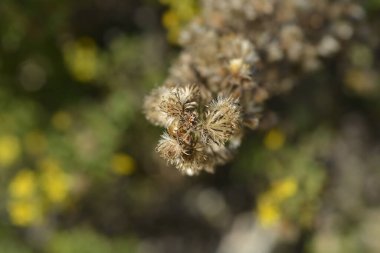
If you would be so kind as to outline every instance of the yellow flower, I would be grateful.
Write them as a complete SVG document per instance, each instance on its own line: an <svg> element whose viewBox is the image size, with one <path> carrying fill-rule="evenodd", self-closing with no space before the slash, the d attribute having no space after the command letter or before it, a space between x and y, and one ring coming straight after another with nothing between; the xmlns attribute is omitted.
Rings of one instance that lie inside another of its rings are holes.
<svg viewBox="0 0 380 253"><path fill-rule="evenodd" d="M128 175L132 173L135 169L135 163L132 157L126 154L119 153L114 155L113 156L111 160L111 167L112 171L116 174L123 175Z"/></svg>
<svg viewBox="0 0 380 253"><path fill-rule="evenodd" d="M17 173L17 174L10 183L9 188L9 193L12 198L29 198L33 196L36 190L35 175L33 171L26 169L24 169Z"/></svg>
<svg viewBox="0 0 380 253"><path fill-rule="evenodd" d="M268 227L276 225L280 220L281 216L281 213L279 208L278 205L266 197L264 196L260 198L259 199L257 209L257 215L260 222L263 227Z"/></svg>
<svg viewBox="0 0 380 253"><path fill-rule="evenodd" d="M162 19L163 25L167 28L168 32L168 40L173 43L177 43L180 31L191 19L193 17L197 14L198 10L198 1L194 0L180 0L182 1L174 0L160 0L161 3L168 6L170 8L164 14Z"/></svg>
<svg viewBox="0 0 380 253"><path fill-rule="evenodd" d="M298 184L295 178L289 177L274 182L271 189L270 193L276 200L281 201L291 197L295 195L298 189Z"/></svg>
<svg viewBox="0 0 380 253"><path fill-rule="evenodd" d="M168 30L168 40L173 43L176 43L178 38L181 27L179 17L172 11L166 11L168 12L164 13L162 20L163 24Z"/></svg>
<svg viewBox="0 0 380 253"><path fill-rule="evenodd" d="M269 190L261 195L259 198L257 207L258 217L259 220L264 227L272 226L276 224L280 221L281 217L281 206L284 201L285 200L295 195L298 189L298 184L295 178L289 177L274 182Z"/></svg>
<svg viewBox="0 0 380 253"><path fill-rule="evenodd" d="M41 176L40 180L42 189L44 192L48 200L53 203L57 204L61 203L65 201L68 195L69 191L69 180L68 176L60 167L57 161L50 159L44 159L40 164L41 172Z"/></svg>
<svg viewBox="0 0 380 253"><path fill-rule="evenodd" d="M21 150L19 140L16 136L10 135L5 135L0 137L0 166L9 166L13 164L18 158L20 156Z"/></svg>
<svg viewBox="0 0 380 253"><path fill-rule="evenodd" d="M15 200L11 201L7 204L7 209L12 223L18 226L28 226L34 224L35 224L41 220L42 216L42 212L40 204L38 202L31 200Z"/></svg>
<svg viewBox="0 0 380 253"><path fill-rule="evenodd" d="M69 70L75 79L82 82L87 82L91 81L95 79L99 68L99 58L97 46L92 38L84 37L77 41L73 42L66 43L64 46L64 58L67 66Z"/></svg>
<svg viewBox="0 0 380 253"><path fill-rule="evenodd" d="M267 149L272 150L274 151L279 149L282 148L285 142L286 138L283 132L279 130L275 129L271 129L266 135L264 139L264 144Z"/></svg>

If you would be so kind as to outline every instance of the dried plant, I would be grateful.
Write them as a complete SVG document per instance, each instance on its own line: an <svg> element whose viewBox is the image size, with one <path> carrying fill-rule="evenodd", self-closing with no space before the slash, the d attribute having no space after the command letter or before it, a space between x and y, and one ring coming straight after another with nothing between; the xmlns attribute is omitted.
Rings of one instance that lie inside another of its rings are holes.
<svg viewBox="0 0 380 253"><path fill-rule="evenodd" d="M202 170L213 172L216 165L222 164L229 160L234 150L239 146L244 125L254 130L258 125L260 108L268 97L289 90L303 73L316 70L321 66L324 59L343 53L348 45L362 36L358 31L364 26L365 14L360 5L350 0L303 0L203 0L202 5L202 14L193 20L181 34L180 42L184 49L170 70L169 76L162 86L156 89L146 98L144 107L146 116L152 123L167 128L157 147L158 153L182 172L191 175L197 174Z"/></svg>
<svg viewBox="0 0 380 253"><path fill-rule="evenodd" d="M146 113L148 118L156 124L167 128L166 132L162 136L157 147L157 152L165 159L177 167L180 171L189 175L197 174L201 170L212 172L215 166L223 162L228 159L230 151L226 147L226 143L236 137L240 135L241 115L240 107L237 100L231 97L221 97L208 103L202 99L200 91L197 85L185 85L166 88L160 88L156 90L150 95L146 101Z"/></svg>

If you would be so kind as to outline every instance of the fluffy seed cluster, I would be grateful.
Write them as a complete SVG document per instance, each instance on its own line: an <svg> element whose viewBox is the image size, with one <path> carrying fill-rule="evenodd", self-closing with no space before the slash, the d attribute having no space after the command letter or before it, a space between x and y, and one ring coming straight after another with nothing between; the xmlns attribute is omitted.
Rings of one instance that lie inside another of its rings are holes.
<svg viewBox="0 0 380 253"><path fill-rule="evenodd" d="M202 14L193 20L181 34L180 40L183 50L172 66L168 77L162 86L156 89L146 98L144 108L147 119L155 124L167 128L157 147L158 153L182 172L192 175L202 170L213 172L216 165L225 163L231 156L231 152L239 145L242 134L242 125L254 129L258 126L260 109L269 96L290 90L302 74L318 69L327 58L344 54L347 47L356 40L363 40L361 32L365 24L365 11L353 0L202 0Z"/></svg>
<svg viewBox="0 0 380 253"><path fill-rule="evenodd" d="M197 85L185 85L183 86L166 87L155 90L146 102L146 113L148 118L155 123L166 128L166 130L158 144L157 151L162 157L175 166L183 173L190 175L198 174L202 169L212 173L215 166L227 160L230 155L230 151L226 146L230 140L239 135L240 125L240 107L237 100L230 97L220 97L206 105L206 101L203 101L200 91Z"/></svg>

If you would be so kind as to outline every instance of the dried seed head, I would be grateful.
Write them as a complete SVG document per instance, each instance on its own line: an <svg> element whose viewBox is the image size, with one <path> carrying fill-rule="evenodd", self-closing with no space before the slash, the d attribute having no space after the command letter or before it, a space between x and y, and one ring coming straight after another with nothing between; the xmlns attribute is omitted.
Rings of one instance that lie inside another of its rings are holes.
<svg viewBox="0 0 380 253"><path fill-rule="evenodd" d="M205 115L205 119L202 125L203 130L202 133L202 138L205 143L209 143L211 141L218 145L223 145L229 140L232 135L236 134L240 126L240 108L236 101L231 98L223 98L219 97L216 101L214 101L209 105Z"/></svg>
<svg viewBox="0 0 380 253"><path fill-rule="evenodd" d="M194 85L188 85L181 87L176 88L175 92L181 104L183 104L185 110L195 109L196 104L197 106L197 102L199 99L200 93L199 95L199 90L198 86L193 84Z"/></svg>
<svg viewBox="0 0 380 253"><path fill-rule="evenodd" d="M226 98L221 97L214 101L206 107L206 110L201 110L198 103L199 97L199 89L194 85L185 86L172 87L160 96L160 103L158 109L164 116L162 118L167 130L161 137L156 149L160 156L176 167L182 173L189 175L196 175L203 170L212 173L216 165L222 164L231 158L231 154L229 149L223 145L238 132L240 121L240 108L236 101L232 97ZM198 119L204 119L201 124Z"/></svg>
<svg viewBox="0 0 380 253"><path fill-rule="evenodd" d="M155 124L165 127L167 131L157 147L157 151L180 171L189 175L198 174L202 169L212 173L215 166L225 163L231 156L231 152L239 146L241 124L253 129L258 128L260 113L259 109L270 96L288 91L297 83L298 76L306 72L318 69L323 62L323 58L345 54L351 40L363 40L366 35L356 31L363 26L365 13L362 8L352 0L339 1L329 0L264 0L201 0L202 14L191 22L181 33L181 44L184 49L171 68L170 73L162 88L156 90L146 99L144 107L147 118ZM225 96L212 102L216 94ZM260 126L264 126L268 120L263 120ZM241 107L237 105L235 99L239 99ZM198 85L184 85L188 83L195 83Z"/></svg>
<svg viewBox="0 0 380 253"><path fill-rule="evenodd" d="M159 105L159 109L170 119L171 117L171 119L180 117L183 111L183 106L178 99L175 93L176 92L172 90L164 97Z"/></svg>
<svg viewBox="0 0 380 253"><path fill-rule="evenodd" d="M160 105L159 103L159 108L162 112L166 114L168 118L180 118L184 112L189 111L193 111L197 108L199 97L199 89L194 85L187 86L183 86L171 88L169 93L168 92L163 96Z"/></svg>
<svg viewBox="0 0 380 253"><path fill-rule="evenodd" d="M167 114L163 112L160 108L160 104L162 103L164 97L167 97L170 91L170 89L164 86L153 90L150 95L146 97L144 102L143 109L147 119L152 123L155 125L162 126L166 126L168 119Z"/></svg>
<svg viewBox="0 0 380 253"><path fill-rule="evenodd" d="M177 160L176 166L178 170L182 173L190 176L199 174L200 171L204 170L209 171L211 167L214 167L209 163L209 159L206 154L203 150L194 150L193 154L190 156L183 159L181 159Z"/></svg>
<svg viewBox="0 0 380 253"><path fill-rule="evenodd" d="M161 138L156 148L156 150L160 155L160 156L168 161L172 164L175 164L178 159L180 159L181 156L185 151L177 140L166 133L164 133L161 137Z"/></svg>

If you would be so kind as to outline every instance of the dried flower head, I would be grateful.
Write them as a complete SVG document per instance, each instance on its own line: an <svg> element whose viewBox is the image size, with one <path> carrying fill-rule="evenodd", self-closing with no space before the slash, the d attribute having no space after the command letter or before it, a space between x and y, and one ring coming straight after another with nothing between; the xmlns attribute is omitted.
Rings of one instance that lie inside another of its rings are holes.
<svg viewBox="0 0 380 253"><path fill-rule="evenodd" d="M307 1L289 0L201 0L202 13L189 24L180 34L180 44L184 47L177 60L172 66L168 77L163 86L153 91L145 100L144 109L146 116L152 123L167 128L157 147L157 151L162 157L175 166L183 173L194 175L203 170L213 173L215 166L223 164L231 158L234 150L239 146L242 135L242 125L254 129L258 127L262 105L272 95L283 93L291 89L302 74L319 68L325 58L344 55L351 42L355 40L366 41L365 34L356 32L364 25L365 14L358 0L311 0Z"/></svg>
<svg viewBox="0 0 380 253"><path fill-rule="evenodd" d="M177 160L181 158L182 154L187 154L186 152L177 140L166 133L164 133L161 137L156 149L160 156L169 161L170 163L175 164Z"/></svg>
<svg viewBox="0 0 380 253"><path fill-rule="evenodd" d="M233 135L237 133L240 128L240 108L237 102L232 99L231 97L227 98L223 98L219 97L217 100L212 102L208 107L205 114L205 118L202 127L202 137L204 142L207 143L213 142L220 146L225 144Z"/></svg>
<svg viewBox="0 0 380 253"><path fill-rule="evenodd" d="M198 174L202 170L213 172L215 165L225 162L230 156L225 145L233 136L237 134L240 127L240 118L241 113L239 105L235 99L219 97L217 100L207 103L207 100L202 100L197 85L193 85L176 86L165 89L159 88L157 92L153 92L145 101L145 108L154 108L154 112L150 111L148 119L153 120L161 125L166 127L166 131L161 137L156 149L159 154L171 164L175 166L183 173L190 175Z"/></svg>
<svg viewBox="0 0 380 253"><path fill-rule="evenodd" d="M161 102L165 96L166 97L169 93L170 89L164 86L158 88L153 90L150 95L145 98L143 109L146 117L149 121L155 125L160 126L165 126L168 120L167 115L166 113L159 109Z"/></svg>
<svg viewBox="0 0 380 253"><path fill-rule="evenodd" d="M187 85L189 86L171 88L170 92L167 93L165 97L164 95L160 104L160 110L165 113L169 117L179 118L184 112L189 111L193 111L197 106L197 102L199 99L199 91L195 85Z"/></svg>

